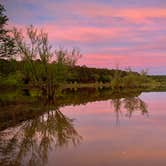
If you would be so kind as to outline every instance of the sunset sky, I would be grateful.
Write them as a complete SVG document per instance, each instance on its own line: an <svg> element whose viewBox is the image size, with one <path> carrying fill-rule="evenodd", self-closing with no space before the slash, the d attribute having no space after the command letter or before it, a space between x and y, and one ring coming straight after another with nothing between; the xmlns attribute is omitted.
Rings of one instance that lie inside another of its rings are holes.
<svg viewBox="0 0 166 166"><path fill-rule="evenodd" d="M137 71L144 69L149 69L149 74L166 74L166 0L83 0L8 0L0 0L6 9L6 13L10 21L8 25L22 27L32 24L43 29L48 33L50 41L55 48L61 46L68 48L78 47L83 55L78 64L94 67L107 68L114 68L118 65L122 69L129 67Z"/></svg>

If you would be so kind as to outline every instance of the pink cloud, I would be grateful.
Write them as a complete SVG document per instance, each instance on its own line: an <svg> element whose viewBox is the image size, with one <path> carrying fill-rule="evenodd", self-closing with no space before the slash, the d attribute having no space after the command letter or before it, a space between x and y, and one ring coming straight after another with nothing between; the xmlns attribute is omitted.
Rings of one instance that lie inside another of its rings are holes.
<svg viewBox="0 0 166 166"><path fill-rule="evenodd" d="M128 36L132 34L127 33L129 29L130 28L119 28L121 27L113 28L109 27L105 28L95 27L77 26L77 27L70 26L66 27L62 26L58 26L54 24L46 24L44 25L37 25L36 27L45 31L43 32L47 32L50 40L53 41L57 41L61 40L66 41L88 42L104 41L117 39L118 38L122 38L122 36ZM16 27L23 30L23 32L25 32L26 26L21 25L17 24L12 24L12 22L9 26L9 28Z"/></svg>
<svg viewBox="0 0 166 166"><path fill-rule="evenodd" d="M138 67L149 68L157 66L165 66L166 62L166 56L161 55L161 56L158 54L151 54L137 55L139 54L133 55L126 55L106 54L93 54L89 55L84 55L82 58L79 62L80 65L85 65L93 67L100 67L111 68L117 66L115 65L119 65L119 67Z"/></svg>
<svg viewBox="0 0 166 166"><path fill-rule="evenodd" d="M90 17L96 18L94 17L119 17L130 20L131 21L144 21L149 18L166 18L166 10L165 8L155 7L134 7L136 8L130 7L121 7L116 8L110 5L109 5L102 3L96 3L88 2L88 4L83 2L78 2L77 5L73 5L72 3L58 4L53 4L47 5L47 9L48 9L53 12L56 8L56 11L62 11L65 9L66 11L70 11L73 14Z"/></svg>
<svg viewBox="0 0 166 166"><path fill-rule="evenodd" d="M69 40L73 41L90 42L100 40L107 40L111 38L118 38L116 37L123 33L126 29L122 28L104 28L92 27L80 26L74 27L70 26L66 27L61 26L57 26L53 24L46 24L48 25L44 25L43 27L46 32L48 32L49 36L51 40L63 40L67 41Z"/></svg>

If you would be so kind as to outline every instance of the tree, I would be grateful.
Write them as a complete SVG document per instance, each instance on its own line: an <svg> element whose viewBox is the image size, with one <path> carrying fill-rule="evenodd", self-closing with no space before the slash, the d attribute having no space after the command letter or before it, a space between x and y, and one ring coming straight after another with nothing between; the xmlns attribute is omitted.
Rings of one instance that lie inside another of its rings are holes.
<svg viewBox="0 0 166 166"><path fill-rule="evenodd" d="M10 35L10 31L6 29L6 27L8 20L7 16L4 14L5 10L4 6L0 4L0 58L8 58L15 54L16 52L14 41L14 40Z"/></svg>
<svg viewBox="0 0 166 166"><path fill-rule="evenodd" d="M25 78L31 79L33 84L34 85L40 88L49 101L54 99L55 95L56 86L63 82L66 78L64 70L66 70L68 66L74 66L76 62L80 56L80 54L78 50L74 49L71 51L61 49L53 51L52 52L51 46L48 41L48 35L42 31L38 31L38 29L31 25L27 29L27 36L26 40L21 30L19 30L15 28L13 30L14 39L19 52L20 58L24 63L23 64L23 68L22 70ZM56 59L56 61L52 61ZM29 42L26 41L29 40Z"/></svg>

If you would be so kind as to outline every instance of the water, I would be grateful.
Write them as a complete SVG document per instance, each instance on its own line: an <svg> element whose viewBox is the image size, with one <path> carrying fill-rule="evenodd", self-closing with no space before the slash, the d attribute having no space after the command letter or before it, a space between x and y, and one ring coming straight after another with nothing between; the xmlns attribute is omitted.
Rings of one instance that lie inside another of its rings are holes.
<svg viewBox="0 0 166 166"><path fill-rule="evenodd" d="M0 153L1 165L27 165L72 166L107 166L114 165L119 166L123 165L135 166L139 165L154 166L158 165L162 166L166 166L166 105L165 101L166 97L166 92L147 92L139 94L119 96L120 95L115 95L109 99L104 92L98 94L96 93L89 93L89 98L84 93L85 98L79 94L79 97L72 98L71 103L67 100L60 106L54 107L50 106L44 109L39 107L43 112L36 114L29 118L29 116L18 122L15 116L15 124L12 119L7 127L0 132ZM32 109L38 109L37 106Z"/></svg>

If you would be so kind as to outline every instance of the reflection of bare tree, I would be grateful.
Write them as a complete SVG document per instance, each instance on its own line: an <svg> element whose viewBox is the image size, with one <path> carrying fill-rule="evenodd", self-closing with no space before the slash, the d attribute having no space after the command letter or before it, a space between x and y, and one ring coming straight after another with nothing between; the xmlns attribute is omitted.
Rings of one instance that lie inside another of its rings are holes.
<svg viewBox="0 0 166 166"><path fill-rule="evenodd" d="M124 98L120 98L112 99L111 102L114 108L115 114L116 112L116 125L119 125L120 123L120 114L122 114L121 108L123 107L126 111L126 116L130 118L132 117L133 112L138 111L139 111L143 114L142 115L148 114L147 104L138 97L128 97Z"/></svg>
<svg viewBox="0 0 166 166"><path fill-rule="evenodd" d="M126 98L123 100L124 106L124 107L127 111L126 117L127 115L130 119L131 118L134 111L139 111L143 114L142 115L148 114L147 104L138 97L132 97L134 98L129 97L131 98Z"/></svg>
<svg viewBox="0 0 166 166"><path fill-rule="evenodd" d="M73 126L73 119L71 119L62 114L59 110L54 111L49 111L41 116L28 121L23 122L20 126L13 128L15 129L10 129L1 133L0 142L0 165L43 165L47 162L48 152L53 147L59 147L70 144L77 145L81 140L81 136L77 132Z"/></svg>
<svg viewBox="0 0 166 166"><path fill-rule="evenodd" d="M120 120L119 120L121 112L121 105L122 103L120 98L115 98L117 99L112 99L111 101L114 108L114 110L116 114L116 125L119 126L120 124Z"/></svg>

